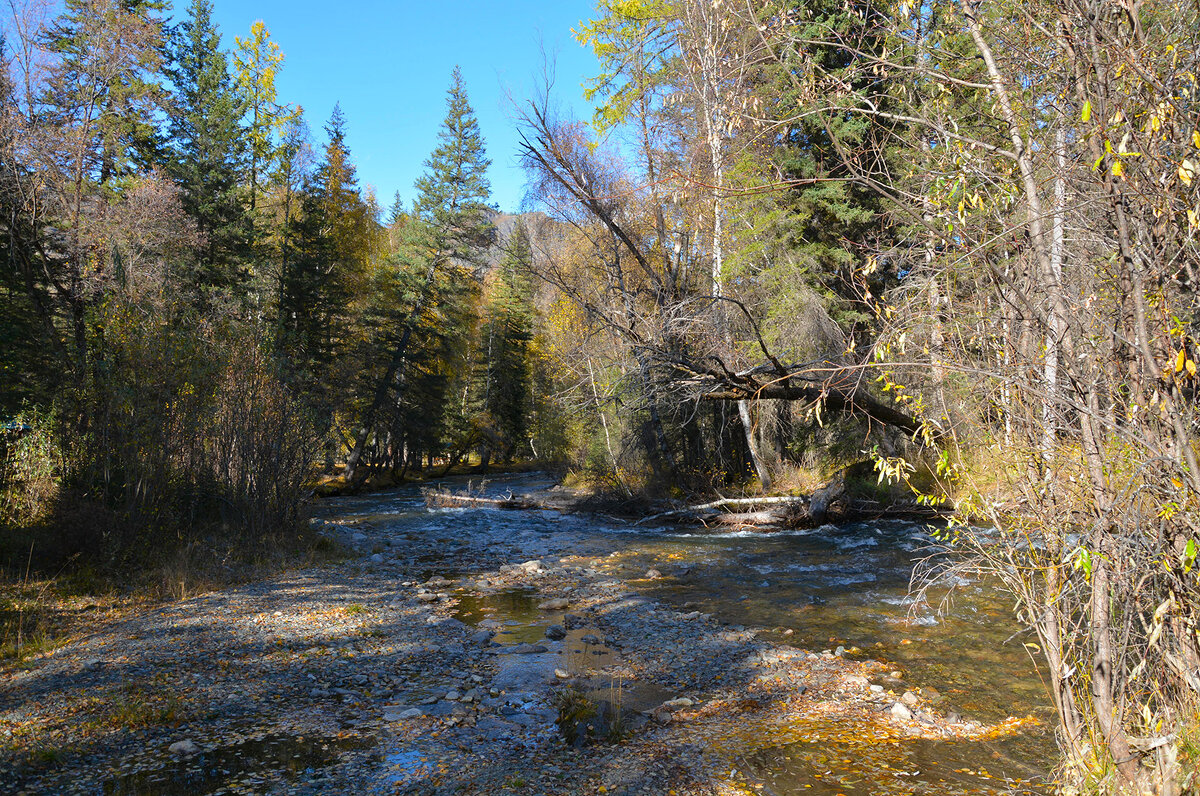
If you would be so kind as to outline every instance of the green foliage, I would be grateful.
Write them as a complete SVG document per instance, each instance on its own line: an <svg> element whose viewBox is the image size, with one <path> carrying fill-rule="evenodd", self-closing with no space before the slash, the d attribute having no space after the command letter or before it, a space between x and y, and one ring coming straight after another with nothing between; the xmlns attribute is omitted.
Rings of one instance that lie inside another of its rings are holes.
<svg viewBox="0 0 1200 796"><path fill-rule="evenodd" d="M170 127L172 146L171 174L183 189L183 207L196 222L204 242L196 254L193 272L186 287L200 294L241 290L245 279L251 232L250 218L245 209L241 178L246 162L246 131L241 127L242 105L229 74L226 56L220 48L220 34L212 18L211 0L193 0L186 19L177 29L171 45L172 61L167 71L177 92Z"/></svg>
<svg viewBox="0 0 1200 796"><path fill-rule="evenodd" d="M523 225L519 223L511 239L506 257L499 267L485 308L479 355L482 373L482 407L485 419L499 438L501 458L506 459L529 454L529 425L532 406L531 386L531 345L534 316L530 278L533 256L527 233Z"/></svg>
<svg viewBox="0 0 1200 796"><path fill-rule="evenodd" d="M447 93L447 113L438 133L438 145L425 162L425 171L415 184L418 196L414 204L413 215L428 225L433 235L431 242L437 257L478 266L481 253L493 240L494 230L491 223L490 188L487 170L491 163L486 156L485 145L477 120L469 102L460 69L456 66L452 73L451 86Z"/></svg>

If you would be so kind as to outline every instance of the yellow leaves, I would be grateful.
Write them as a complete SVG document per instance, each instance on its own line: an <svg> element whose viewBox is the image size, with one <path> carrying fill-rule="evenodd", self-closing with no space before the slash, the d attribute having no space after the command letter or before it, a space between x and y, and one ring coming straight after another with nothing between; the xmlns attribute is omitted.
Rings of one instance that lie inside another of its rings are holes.
<svg viewBox="0 0 1200 796"><path fill-rule="evenodd" d="M1197 165L1190 160L1184 159L1180 165L1178 171L1179 179L1183 182L1185 186L1190 187L1198 172Z"/></svg>
<svg viewBox="0 0 1200 796"><path fill-rule="evenodd" d="M1118 160L1115 160L1111 168L1111 172L1114 177L1120 178L1125 175L1125 168L1122 161Z"/></svg>
<svg viewBox="0 0 1200 796"><path fill-rule="evenodd" d="M1184 370L1186 359L1186 355L1185 351L1181 349L1178 353L1175 364L1175 372L1179 373Z"/></svg>
<svg viewBox="0 0 1200 796"><path fill-rule="evenodd" d="M1092 109L1090 100L1085 101L1081 114L1081 120L1086 123L1090 120L1091 114Z"/></svg>
<svg viewBox="0 0 1200 796"><path fill-rule="evenodd" d="M1197 370L1196 364L1193 360L1189 359L1185 361L1185 367L1189 376L1193 378L1196 376Z"/></svg>
<svg viewBox="0 0 1200 796"><path fill-rule="evenodd" d="M1198 149L1200 149L1200 130L1194 130L1192 136L1192 142L1194 146Z"/></svg>

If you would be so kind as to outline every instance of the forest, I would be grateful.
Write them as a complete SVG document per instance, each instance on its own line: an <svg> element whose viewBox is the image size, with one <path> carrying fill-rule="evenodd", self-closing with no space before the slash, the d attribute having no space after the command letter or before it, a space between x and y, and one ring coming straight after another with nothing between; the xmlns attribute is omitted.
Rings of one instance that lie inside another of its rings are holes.
<svg viewBox="0 0 1200 796"><path fill-rule="evenodd" d="M811 493L838 476L870 499L938 510L951 518L938 537L959 553L953 566L1000 582L1046 671L1064 780L1081 792L1192 793L1200 758L1200 292L1200 6L1169 0L929 0L602 0L574 33L599 64L586 93L591 119L563 112L551 64L535 95L512 101L528 188L523 213L501 213L490 197L489 153L460 71L449 76L443 122L410 206L381 201L360 183L340 108L322 123L276 93L285 54L261 21L224 50L209 0L193 0L174 25L166 0L68 0L60 7L12 1L0 46L0 560L12 581L36 569L116 579L176 556L255 556L302 542L314 493L351 493L441 474L536 463L615 503Z"/></svg>

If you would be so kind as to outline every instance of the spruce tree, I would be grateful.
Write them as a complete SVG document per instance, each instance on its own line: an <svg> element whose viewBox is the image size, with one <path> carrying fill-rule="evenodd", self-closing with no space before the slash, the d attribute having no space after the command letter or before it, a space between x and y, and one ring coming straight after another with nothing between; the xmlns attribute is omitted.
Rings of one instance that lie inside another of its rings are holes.
<svg viewBox="0 0 1200 796"><path fill-rule="evenodd" d="M392 330L386 343L391 355L365 407L355 444L346 462L345 477L351 481L370 437L390 407L404 406L412 388L419 383L423 390L421 424L426 427L444 427L458 454L471 439L473 424L466 398L472 373L472 342L476 331L479 284L475 277L485 264L485 253L494 238L487 159L480 127L468 100L460 69L455 67L447 97L447 114L438 135L438 145L425 162L425 173L414 183L418 193L412 212L412 222L405 224L391 273L386 276L397 299L382 311L383 326ZM419 350L433 352L422 364L424 374L414 374L414 353Z"/></svg>
<svg viewBox="0 0 1200 796"><path fill-rule="evenodd" d="M425 173L414 183L419 195L414 204L414 215L429 226L439 256L465 264L480 265L482 255L494 238L494 229L489 219L495 210L490 206L490 182L487 176L490 160L486 157L484 141L477 120L469 102L460 69L456 66L452 73L451 86L447 93L447 113L438 134L438 145L425 162Z"/></svg>
<svg viewBox="0 0 1200 796"><path fill-rule="evenodd" d="M238 291L246 278L245 267L251 235L250 219L245 207L241 179L246 159L245 132L240 123L242 109L229 74L226 55L220 48L220 34L212 18L211 0L193 0L188 17L175 32L169 73L176 90L176 106L170 128L174 153L171 172L183 191L183 206L196 222L203 239L190 287L200 290Z"/></svg>
<svg viewBox="0 0 1200 796"><path fill-rule="evenodd" d="M486 308L479 352L483 367L483 409L486 417L502 443L501 457L506 460L528 452L531 375L530 352L533 324L532 289L529 277L532 264L532 248L524 225L519 221L513 232L507 254L497 271Z"/></svg>

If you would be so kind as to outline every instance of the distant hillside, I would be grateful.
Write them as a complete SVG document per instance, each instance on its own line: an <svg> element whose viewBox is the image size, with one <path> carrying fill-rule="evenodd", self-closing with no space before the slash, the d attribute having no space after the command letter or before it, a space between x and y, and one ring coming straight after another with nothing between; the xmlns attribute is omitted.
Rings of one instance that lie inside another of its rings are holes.
<svg viewBox="0 0 1200 796"><path fill-rule="evenodd" d="M524 221L527 232L536 238L540 230L545 229L547 224L552 220L542 212L533 212L520 214L498 213L494 214L491 220L497 230L496 242L486 255L489 268L499 264L503 258L509 241L519 221Z"/></svg>

